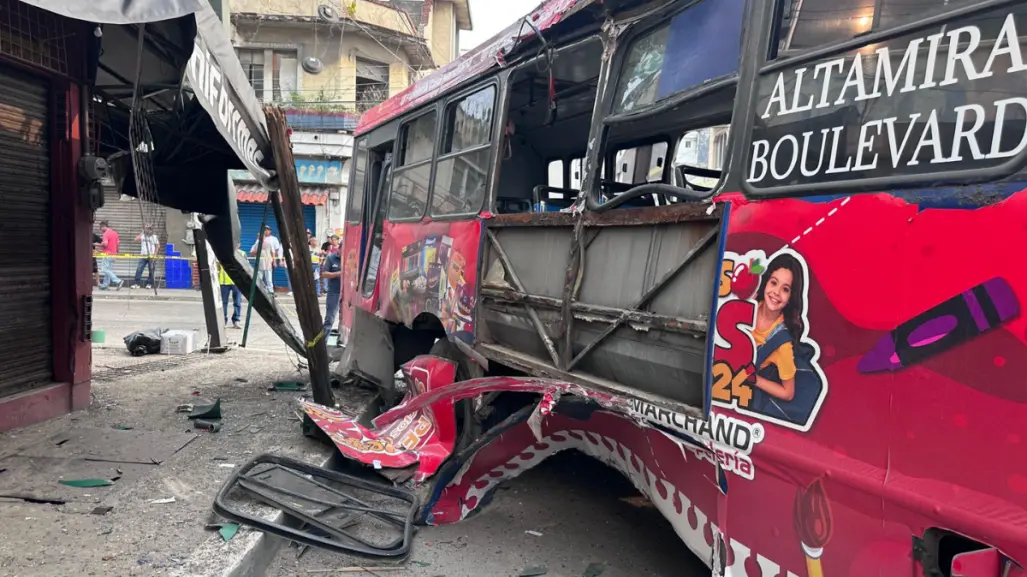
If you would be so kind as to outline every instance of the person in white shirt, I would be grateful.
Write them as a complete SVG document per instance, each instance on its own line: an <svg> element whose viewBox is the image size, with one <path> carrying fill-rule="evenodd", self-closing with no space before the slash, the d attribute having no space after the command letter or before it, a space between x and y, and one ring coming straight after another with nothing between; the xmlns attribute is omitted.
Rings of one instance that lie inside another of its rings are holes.
<svg viewBox="0 0 1027 577"><path fill-rule="evenodd" d="M156 257L159 244L159 239L153 232L151 225L145 225L143 231L136 237L136 241L140 243L140 253L141 257L138 263L135 275L133 289L143 287L145 288L155 286L154 277L154 272L156 264ZM148 278L145 285L141 284L143 270L148 270Z"/></svg>
<svg viewBox="0 0 1027 577"><path fill-rule="evenodd" d="M259 278L267 291L274 296L273 269L277 266L285 266L283 251L280 241L272 234L269 226L265 226L264 231L264 239L261 248L261 255L259 259L257 268L258 272L257 278ZM256 256L259 240L252 245L250 252L250 256Z"/></svg>

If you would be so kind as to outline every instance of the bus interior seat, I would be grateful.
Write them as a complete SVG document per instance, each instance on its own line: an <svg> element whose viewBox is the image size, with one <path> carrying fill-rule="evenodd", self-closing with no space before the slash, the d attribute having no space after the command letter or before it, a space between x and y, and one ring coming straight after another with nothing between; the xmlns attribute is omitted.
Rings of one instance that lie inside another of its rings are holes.
<svg viewBox="0 0 1027 577"><path fill-rule="evenodd" d="M533 190L533 199L532 210L535 212L549 212L558 211L571 207L577 199L580 191L575 189L555 187L546 185L538 185Z"/></svg>

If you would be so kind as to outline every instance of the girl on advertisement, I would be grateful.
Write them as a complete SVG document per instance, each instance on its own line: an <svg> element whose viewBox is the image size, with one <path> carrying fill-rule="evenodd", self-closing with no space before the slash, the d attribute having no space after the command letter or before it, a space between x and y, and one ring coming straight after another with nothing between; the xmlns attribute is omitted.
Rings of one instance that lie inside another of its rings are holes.
<svg viewBox="0 0 1027 577"><path fill-rule="evenodd" d="M752 379L754 390L752 410L769 417L801 425L807 422L816 406L823 389L823 383L812 365L815 353L813 347L802 341L805 333L805 269L795 256L785 253L772 259L762 277L756 298L757 302L756 320L752 335L757 346L755 365L758 369Z"/></svg>

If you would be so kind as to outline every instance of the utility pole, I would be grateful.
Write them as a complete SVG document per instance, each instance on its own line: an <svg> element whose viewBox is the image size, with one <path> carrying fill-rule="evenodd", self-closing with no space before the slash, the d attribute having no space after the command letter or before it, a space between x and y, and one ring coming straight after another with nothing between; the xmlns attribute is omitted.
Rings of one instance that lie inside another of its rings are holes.
<svg viewBox="0 0 1027 577"><path fill-rule="evenodd" d="M332 407L335 403L330 384L329 361L326 344L327 336L323 330L323 321L314 286L312 261L305 232L300 188L295 168L286 115L280 108L268 106L264 109L270 141L274 155L278 180L279 190L269 192L275 212L299 319L307 352L306 356L308 364L314 401L325 406Z"/></svg>

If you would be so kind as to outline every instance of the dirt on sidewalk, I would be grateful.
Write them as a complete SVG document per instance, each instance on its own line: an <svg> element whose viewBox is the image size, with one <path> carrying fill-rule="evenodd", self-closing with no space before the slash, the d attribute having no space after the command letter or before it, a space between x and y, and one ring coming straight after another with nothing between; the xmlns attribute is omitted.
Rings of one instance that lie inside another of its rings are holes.
<svg viewBox="0 0 1027 577"><path fill-rule="evenodd" d="M93 399L87 410L0 436L0 493L13 495L0 499L0 574L20 577L161 575L184 565L192 552L207 541L222 538L203 526L211 521L211 504L219 488L237 466L259 453L274 452L314 462L325 459L331 449L301 435L294 399L303 394L267 391L275 380L306 380L295 368L295 356L237 349L222 355L153 356L133 358L123 349L94 349ZM177 406L221 398L224 425L218 434L197 430ZM85 476L116 480L110 486L77 488L59 484L61 474L66 479ZM160 463L139 463L152 453ZM91 442L95 446L83 453L82 446ZM242 528L236 540L249 530Z"/></svg>

